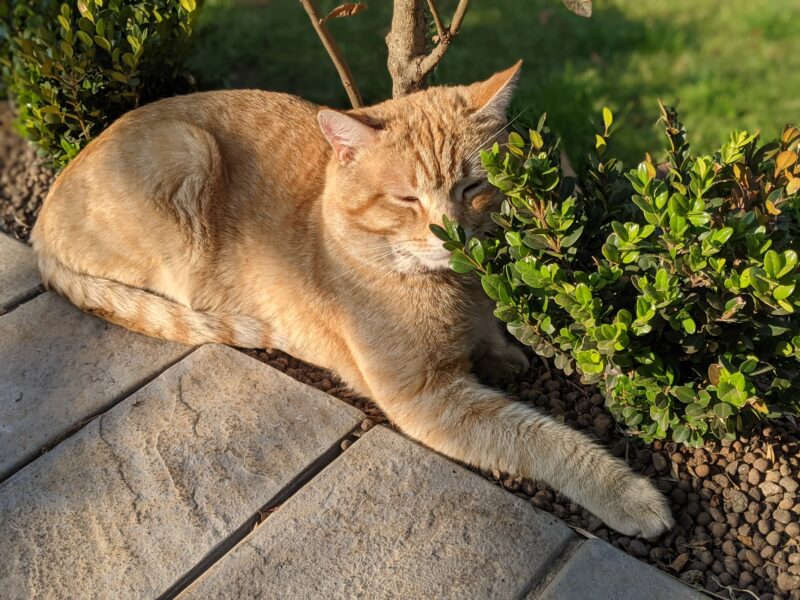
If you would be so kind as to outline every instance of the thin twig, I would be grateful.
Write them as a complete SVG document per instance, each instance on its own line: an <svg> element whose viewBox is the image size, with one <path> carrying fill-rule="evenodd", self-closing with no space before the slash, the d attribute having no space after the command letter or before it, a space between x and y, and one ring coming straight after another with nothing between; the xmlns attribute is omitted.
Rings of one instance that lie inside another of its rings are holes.
<svg viewBox="0 0 800 600"><path fill-rule="evenodd" d="M445 29L441 24L441 20L435 7L434 0L428 0L428 4L439 32L439 38L437 44L428 55L424 57L419 66L420 71L425 78L439 63L449 48L450 43L458 34L469 4L469 0L460 0L453 17L450 26Z"/></svg>
<svg viewBox="0 0 800 600"><path fill-rule="evenodd" d="M428 0L428 4L430 12L433 18L436 28L438 37L438 41L443 40L446 34L445 29L437 8L435 4L435 0Z"/></svg>
<svg viewBox="0 0 800 600"><path fill-rule="evenodd" d="M323 44L337 71L344 86L353 108L359 108L363 106L363 100L348 65L335 41L332 37L325 23L320 17L312 0L299 0L308 15L314 28Z"/></svg>
<svg viewBox="0 0 800 600"><path fill-rule="evenodd" d="M452 38L457 35L459 31L468 7L469 0L460 0L449 28L449 33Z"/></svg>

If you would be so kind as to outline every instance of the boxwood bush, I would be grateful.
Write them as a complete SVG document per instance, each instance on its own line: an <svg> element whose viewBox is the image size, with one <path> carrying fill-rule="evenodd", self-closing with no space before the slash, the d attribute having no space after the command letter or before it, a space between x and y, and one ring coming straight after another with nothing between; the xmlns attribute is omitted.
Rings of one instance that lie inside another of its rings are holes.
<svg viewBox="0 0 800 600"><path fill-rule="evenodd" d="M50 0L11 0L0 12L0 65L8 92L18 110L20 130L59 166L63 166L91 139L97 135L116 117L146 101L175 92L185 91L189 82L183 72L183 62L196 6L195 0L80 0L60 3Z"/></svg>
<svg viewBox="0 0 800 600"><path fill-rule="evenodd" d="M486 294L496 302L496 313L512 334L568 374L578 371L583 382L598 384L614 417L643 440L666 439L699 447L709 437L729 439L761 418L797 413L800 406L800 273L797 249L800 218L800 129L786 126L779 139L761 145L759 135L735 131L718 152L708 156L693 156L675 110L660 106L668 145L665 163L658 165L648 154L638 167L627 172L607 152L614 116L605 108L588 166L578 182L562 176L557 146L541 120L535 130L511 132L507 146L495 146L481 155L490 182L505 195L500 212L492 215L497 231L481 238L468 238L458 224L447 220L434 231L451 251L451 266L456 272L477 272Z"/></svg>

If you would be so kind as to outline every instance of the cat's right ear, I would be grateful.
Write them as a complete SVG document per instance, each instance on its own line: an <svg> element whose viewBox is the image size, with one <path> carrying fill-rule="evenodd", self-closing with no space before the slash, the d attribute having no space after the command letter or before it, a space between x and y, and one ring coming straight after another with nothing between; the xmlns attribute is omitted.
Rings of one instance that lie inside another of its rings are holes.
<svg viewBox="0 0 800 600"><path fill-rule="evenodd" d="M342 165L346 165L352 162L359 150L374 144L379 140L379 130L367 124L352 116L334 110L324 109L318 112L318 123L323 134L333 149L338 162Z"/></svg>

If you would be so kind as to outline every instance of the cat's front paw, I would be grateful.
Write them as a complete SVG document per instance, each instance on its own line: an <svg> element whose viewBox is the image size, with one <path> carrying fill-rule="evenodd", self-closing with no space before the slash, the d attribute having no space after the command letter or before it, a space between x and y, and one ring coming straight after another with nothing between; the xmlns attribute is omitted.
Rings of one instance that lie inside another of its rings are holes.
<svg viewBox="0 0 800 600"><path fill-rule="evenodd" d="M529 361L523 350L511 344L501 347L492 347L484 354L475 361L475 370L480 378L489 381L509 381L518 375L527 371L530 366Z"/></svg>
<svg viewBox="0 0 800 600"><path fill-rule="evenodd" d="M608 525L627 536L637 536L649 539L655 538L672 527L674 522L669 506L665 498L649 480L636 474L625 479L616 494L600 505L589 508Z"/></svg>

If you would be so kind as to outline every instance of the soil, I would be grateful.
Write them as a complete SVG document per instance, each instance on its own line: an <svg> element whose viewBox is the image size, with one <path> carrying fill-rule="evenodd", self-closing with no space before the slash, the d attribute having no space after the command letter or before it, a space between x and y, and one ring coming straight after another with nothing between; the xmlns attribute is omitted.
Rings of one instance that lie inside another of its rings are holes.
<svg viewBox="0 0 800 600"><path fill-rule="evenodd" d="M780 421L733 442L711 443L700 449L678 448L674 443L644 443L626 436L615 424L596 389L564 376L556 369L532 355L532 370L502 387L515 399L535 406L579 430L583 430L624 460L636 471L651 477L670 499L677 526L654 542L628 538L605 527L600 520L545 486L497 472L482 472L483 476L591 536L598 537L718 598L800 599L800 434L795 423ZM54 172L36 155L35 150L11 131L11 113L6 103L0 101L0 229L26 242L46 192L54 179ZM390 425L379 408L369 400L356 395L328 372L303 363L279 351L271 349L247 353L297 379L348 402L365 413L364 431L379 423Z"/></svg>
<svg viewBox="0 0 800 600"><path fill-rule="evenodd" d="M16 134L12 129L13 115L7 102L0 101L0 230L24 241L28 241L31 229L45 196L55 177L53 169L48 166L45 161L37 157L35 148Z"/></svg>

